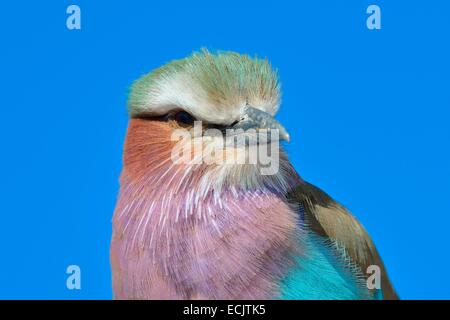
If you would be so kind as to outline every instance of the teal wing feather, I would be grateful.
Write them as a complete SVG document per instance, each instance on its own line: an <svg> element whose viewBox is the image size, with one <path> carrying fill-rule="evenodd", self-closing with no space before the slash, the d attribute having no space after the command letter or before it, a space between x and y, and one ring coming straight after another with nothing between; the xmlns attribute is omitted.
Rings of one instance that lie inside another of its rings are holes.
<svg viewBox="0 0 450 320"><path fill-rule="evenodd" d="M300 228L304 229L301 246L304 250L296 259L296 264L281 282L281 299L399 299L390 282L384 265L371 239L363 227L347 210L318 188L304 181L289 195L290 201L298 205L302 222ZM375 289L369 290L366 284L367 276L366 270L369 265L377 265L381 271L381 289Z"/></svg>
<svg viewBox="0 0 450 320"><path fill-rule="evenodd" d="M337 299L342 300L369 299L373 298L366 286L362 273L356 268L350 265L346 265L346 261L344 256L340 256L339 250L336 251L333 244L313 234L308 234L306 241L302 241L303 251L301 255L297 257L294 266L283 280L280 287L281 291L280 299L311 299L316 300L320 299L331 300Z"/></svg>

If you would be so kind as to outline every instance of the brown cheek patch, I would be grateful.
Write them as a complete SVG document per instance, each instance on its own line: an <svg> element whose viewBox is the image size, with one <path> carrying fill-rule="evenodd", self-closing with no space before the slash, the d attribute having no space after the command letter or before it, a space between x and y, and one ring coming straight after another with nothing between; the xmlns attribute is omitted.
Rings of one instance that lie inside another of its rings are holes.
<svg viewBox="0 0 450 320"><path fill-rule="evenodd" d="M171 135L174 129L173 125L167 122L138 119L131 119L129 123L124 149L124 158L123 156L124 168L132 175L140 175L146 172L146 169L150 169L158 164L158 161L170 158L171 152L176 142L171 140Z"/></svg>

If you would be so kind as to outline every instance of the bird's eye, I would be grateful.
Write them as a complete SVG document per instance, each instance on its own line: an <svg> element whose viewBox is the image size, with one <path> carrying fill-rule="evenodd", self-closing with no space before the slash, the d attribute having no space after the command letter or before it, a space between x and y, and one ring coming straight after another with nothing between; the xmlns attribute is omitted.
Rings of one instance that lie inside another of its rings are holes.
<svg viewBox="0 0 450 320"><path fill-rule="evenodd" d="M195 118L190 114L184 111L180 111L175 114L174 118L178 123L185 124L193 124L195 120Z"/></svg>

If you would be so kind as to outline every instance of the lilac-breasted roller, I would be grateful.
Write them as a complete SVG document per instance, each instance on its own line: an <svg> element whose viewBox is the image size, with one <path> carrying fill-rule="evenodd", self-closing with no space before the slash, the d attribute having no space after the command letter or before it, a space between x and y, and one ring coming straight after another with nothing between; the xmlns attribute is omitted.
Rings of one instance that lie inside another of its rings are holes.
<svg viewBox="0 0 450 320"><path fill-rule="evenodd" d="M280 140L290 140L287 131L274 117L280 105L280 85L276 73L267 61L231 52L213 54L204 50L184 59L173 61L138 79L131 88L128 104L130 119L124 147L123 168L120 179L120 192L114 215L111 251L114 297L118 299L397 299L396 295L374 244L361 224L342 206L321 190L305 181L298 175L279 144Z"/></svg>

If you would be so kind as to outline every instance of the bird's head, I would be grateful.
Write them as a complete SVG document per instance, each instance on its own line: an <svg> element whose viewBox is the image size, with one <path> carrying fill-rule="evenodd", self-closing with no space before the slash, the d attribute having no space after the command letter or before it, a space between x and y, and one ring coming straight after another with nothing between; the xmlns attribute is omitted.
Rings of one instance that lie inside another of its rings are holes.
<svg viewBox="0 0 450 320"><path fill-rule="evenodd" d="M287 189L287 173L291 167L284 154L279 148L279 140L290 140L286 130L274 117L280 105L280 85L276 73L267 61L231 52L212 54L204 50L185 59L173 61L143 76L133 84L128 101L128 109L131 120L125 147L124 165L142 172L149 171L162 182L167 184L176 183L179 189L182 184L197 182L205 193L211 189L220 190L224 185L248 188L266 186Z"/></svg>

